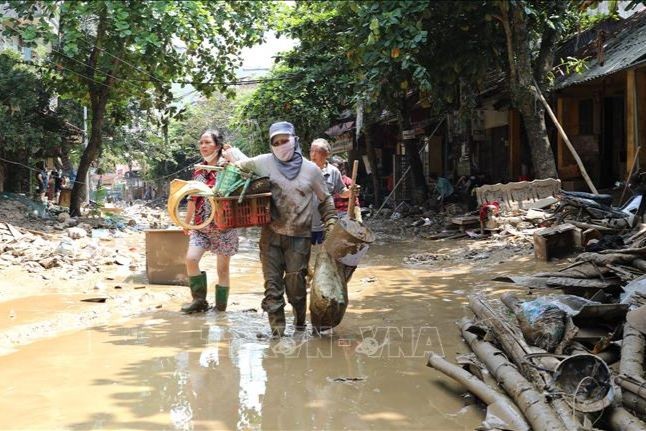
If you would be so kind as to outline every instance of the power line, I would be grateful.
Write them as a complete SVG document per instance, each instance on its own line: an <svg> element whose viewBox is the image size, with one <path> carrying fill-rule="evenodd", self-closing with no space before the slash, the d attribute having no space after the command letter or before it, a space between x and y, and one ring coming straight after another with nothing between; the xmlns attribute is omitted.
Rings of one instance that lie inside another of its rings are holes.
<svg viewBox="0 0 646 431"><path fill-rule="evenodd" d="M166 175L151 179L146 180L144 181L153 182L162 179L168 178L181 172L187 170L192 166L198 161L202 158L198 157L193 160L187 165L179 170L176 171Z"/></svg>
<svg viewBox="0 0 646 431"><path fill-rule="evenodd" d="M111 86L103 82L97 81L97 80L82 73L76 71L72 69L66 67L58 63L54 62L50 60L45 59L43 60L55 66L55 69L63 69L73 73L74 74L89 81L90 81L107 88L114 88L114 86ZM126 91L129 95L133 97L138 97L133 94ZM107 75L112 77L117 80L121 79L111 75L107 74Z"/></svg>
<svg viewBox="0 0 646 431"><path fill-rule="evenodd" d="M29 166L23 164L19 162L10 160L0 157L0 161L4 161L4 162L12 164L21 166L31 171L38 172L42 171L39 169L33 168ZM75 180L77 179L71 180L70 178L70 182L74 183L85 184L85 182L79 181Z"/></svg>
<svg viewBox="0 0 646 431"><path fill-rule="evenodd" d="M103 86L107 88L116 88L114 87L98 81L88 76L66 67L45 58L44 61L56 67L49 67L49 69L53 69L60 72L60 69L62 69L72 73L84 79L95 83L95 84ZM134 98L138 98L140 97L128 91L122 90L124 92L128 95ZM26 63L31 64L37 67L46 67L42 65L38 65L34 63Z"/></svg>
<svg viewBox="0 0 646 431"><path fill-rule="evenodd" d="M79 39L89 48L96 48L112 58L123 63L144 74L152 78L154 81L143 79L133 79L129 80L113 77L122 81L131 82L135 81L142 82L157 82L161 84L203 85L217 85L212 82L180 81L164 81L139 67L126 60L111 53L104 48L93 45L88 40L86 36L81 36ZM280 78L266 78L251 80L240 80L221 83L226 86L251 85L265 82L290 80L299 78L301 74L294 74L293 76ZM102 73L107 73L91 66L90 66L89 67L93 69ZM53 50L66 57L71 58L63 53L53 49ZM87 67L88 67L85 63L80 63ZM78 62L78 60L74 59L73 60Z"/></svg>
<svg viewBox="0 0 646 431"><path fill-rule="evenodd" d="M69 56L60 51L56 50L57 49L52 48L52 51L57 53L62 56L82 65L82 66L87 67L88 67L96 72L98 72L102 73L108 77L110 77L116 80L119 80L126 81L125 79L121 78L119 78L109 73L92 66L90 66L79 60L75 58Z"/></svg>
<svg viewBox="0 0 646 431"><path fill-rule="evenodd" d="M6 159L0 157L0 161L3 161L12 164L21 166L27 169L33 171L38 172L41 170L30 167L19 162Z"/></svg>
<svg viewBox="0 0 646 431"><path fill-rule="evenodd" d="M150 179L146 179L143 181L153 182L170 177L186 170L189 170L196 162L200 160L200 157L197 157L190 162L190 163L178 170L168 174L154 178ZM40 172L40 169L33 168L29 166L19 162L7 159L0 157L0 161L20 166L34 172ZM85 182L76 180L69 180L73 183L85 184Z"/></svg>
<svg viewBox="0 0 646 431"><path fill-rule="evenodd" d="M146 71L121 58L114 55L105 49L91 44L87 40L87 38L83 35L80 39L90 48L95 48L106 53L109 56L149 76L160 83L164 84L164 81L162 81L158 78Z"/></svg>

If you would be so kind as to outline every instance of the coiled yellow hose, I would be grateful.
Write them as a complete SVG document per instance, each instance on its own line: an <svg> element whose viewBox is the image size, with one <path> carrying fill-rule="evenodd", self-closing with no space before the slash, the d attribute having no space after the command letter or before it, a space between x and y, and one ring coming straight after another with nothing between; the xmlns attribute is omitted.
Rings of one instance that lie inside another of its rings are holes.
<svg viewBox="0 0 646 431"><path fill-rule="evenodd" d="M198 181L187 181L176 179L170 183L169 199L168 197L167 210L172 221L177 225L185 229L198 230L208 226L213 220L215 216L217 206L210 187L203 183ZM211 206L211 215L199 225L189 224L186 223L178 217L178 212L181 201L186 197L199 194L211 196L205 197Z"/></svg>

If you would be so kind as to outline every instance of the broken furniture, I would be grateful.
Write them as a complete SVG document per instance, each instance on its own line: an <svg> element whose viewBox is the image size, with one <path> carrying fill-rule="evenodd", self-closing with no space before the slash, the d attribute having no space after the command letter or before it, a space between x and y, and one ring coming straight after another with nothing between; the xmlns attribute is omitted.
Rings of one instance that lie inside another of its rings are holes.
<svg viewBox="0 0 646 431"><path fill-rule="evenodd" d="M578 230L574 225L568 223L548 228L545 228L535 232L533 236L534 240L535 257L539 260L548 261L552 258L559 258L567 256L574 251L576 243L581 243L576 239L579 235Z"/></svg>
<svg viewBox="0 0 646 431"><path fill-rule="evenodd" d="M512 212L516 210L526 210L540 208L544 208L557 202L556 196L561 190L561 182L557 179L548 178L530 181L512 182L505 184L484 185L474 189L478 204L481 205L487 202L492 202L497 201L500 206L500 212L505 213Z"/></svg>

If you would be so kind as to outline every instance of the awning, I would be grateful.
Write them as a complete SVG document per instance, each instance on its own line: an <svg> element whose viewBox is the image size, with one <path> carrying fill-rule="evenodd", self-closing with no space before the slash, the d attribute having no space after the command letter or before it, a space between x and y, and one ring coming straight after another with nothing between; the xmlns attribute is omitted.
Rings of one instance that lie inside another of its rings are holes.
<svg viewBox="0 0 646 431"><path fill-rule="evenodd" d="M631 67L646 63L646 12L641 12L631 17L632 22L612 37L604 48L604 54L605 60L603 65L599 64L598 59L595 57L586 63L587 69L580 73L574 73L557 82L554 89L561 89L572 85L579 84L599 78L627 69Z"/></svg>
<svg viewBox="0 0 646 431"><path fill-rule="evenodd" d="M349 121L341 123L331 127L324 132L327 135L331 137L335 137L340 135L353 129L355 124L355 121Z"/></svg>

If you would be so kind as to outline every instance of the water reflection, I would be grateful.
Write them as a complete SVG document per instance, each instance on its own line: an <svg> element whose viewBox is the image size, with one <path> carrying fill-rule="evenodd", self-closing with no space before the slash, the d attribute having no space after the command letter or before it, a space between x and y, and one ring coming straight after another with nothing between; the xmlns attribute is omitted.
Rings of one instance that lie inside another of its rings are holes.
<svg viewBox="0 0 646 431"><path fill-rule="evenodd" d="M238 368L240 373L239 388L239 403L237 429L242 430L257 430L261 429L262 421L262 404L266 389L267 378L267 374L263 366L263 359L264 353L268 346L263 344L247 342L243 342L232 343L232 360Z"/></svg>
<svg viewBox="0 0 646 431"><path fill-rule="evenodd" d="M176 356L176 370L173 376L177 385L177 394L173 403L170 407L170 419L175 429L184 431L193 430L192 421L193 413L186 391L186 387L190 379L189 366L190 368L190 357L188 352L179 352Z"/></svg>

